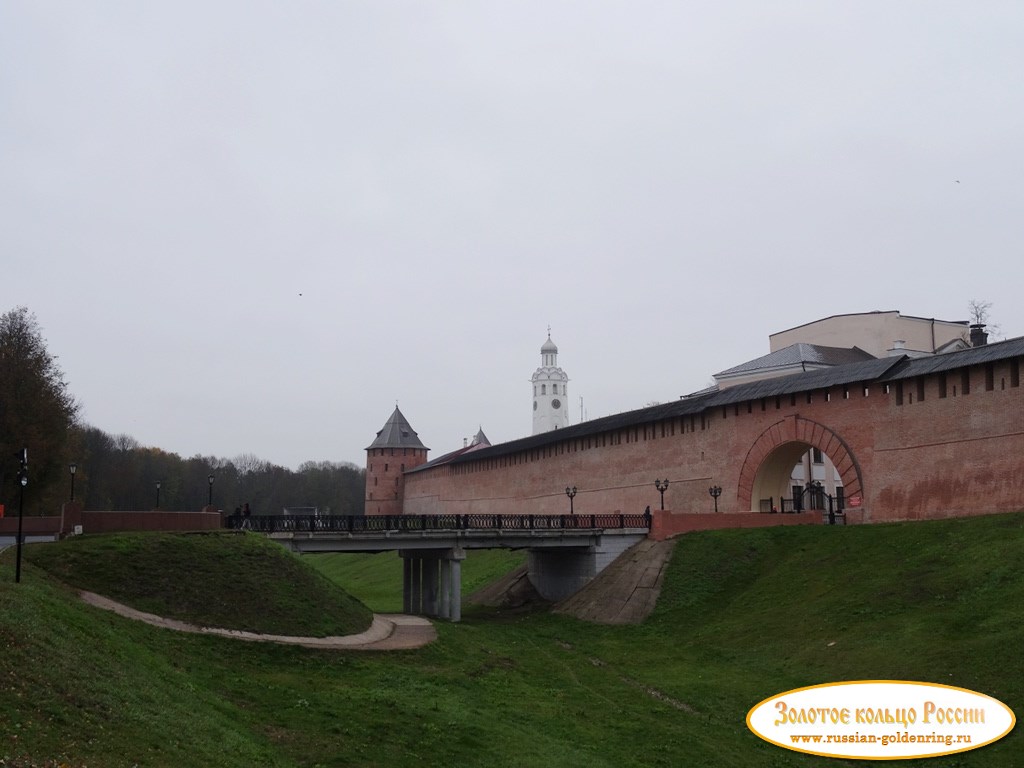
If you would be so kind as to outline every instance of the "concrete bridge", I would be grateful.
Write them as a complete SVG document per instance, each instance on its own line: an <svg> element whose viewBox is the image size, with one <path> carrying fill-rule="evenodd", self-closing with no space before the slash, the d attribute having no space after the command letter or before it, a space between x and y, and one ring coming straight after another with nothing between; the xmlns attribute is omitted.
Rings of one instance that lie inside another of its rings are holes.
<svg viewBox="0 0 1024 768"><path fill-rule="evenodd" d="M397 551L403 562L403 609L406 613L423 614L456 621L461 619L461 563L469 549L527 549L529 580L543 597L554 602L574 594L629 547L647 537L651 524L650 514L558 515L473 515L319 516L261 516L227 519L228 527L266 533L272 539L297 553L370 552Z"/></svg>

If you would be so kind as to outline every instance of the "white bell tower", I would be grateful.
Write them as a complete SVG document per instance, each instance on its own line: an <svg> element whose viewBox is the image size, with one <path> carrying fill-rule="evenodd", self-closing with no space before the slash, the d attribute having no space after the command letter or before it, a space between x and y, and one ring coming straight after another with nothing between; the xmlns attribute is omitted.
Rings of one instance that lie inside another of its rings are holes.
<svg viewBox="0 0 1024 768"><path fill-rule="evenodd" d="M557 358L558 348L551 339L549 326L547 339L541 348L541 365L532 376L533 398L533 435L568 426L568 394L567 389L568 377L562 369L557 366Z"/></svg>

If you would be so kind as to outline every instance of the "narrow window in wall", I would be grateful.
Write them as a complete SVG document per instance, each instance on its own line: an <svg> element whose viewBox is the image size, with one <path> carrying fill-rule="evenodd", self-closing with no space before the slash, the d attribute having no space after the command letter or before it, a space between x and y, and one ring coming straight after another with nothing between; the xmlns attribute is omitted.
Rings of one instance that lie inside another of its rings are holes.
<svg viewBox="0 0 1024 768"><path fill-rule="evenodd" d="M864 397L868 397L869 395L869 387L868 385L864 385L862 389L862 396Z"/></svg>
<svg viewBox="0 0 1024 768"><path fill-rule="evenodd" d="M747 401L747 413L750 414L752 413L752 403L751 401Z"/></svg>
<svg viewBox="0 0 1024 768"><path fill-rule="evenodd" d="M766 401L763 397L760 401L761 410L762 412L766 411Z"/></svg>
<svg viewBox="0 0 1024 768"><path fill-rule="evenodd" d="M389 464L387 463L385 463L385 467L384 471L387 472L389 469Z"/></svg>
<svg viewBox="0 0 1024 768"><path fill-rule="evenodd" d="M968 368L964 368L961 372L961 391L963 395L970 395L970 371Z"/></svg>
<svg viewBox="0 0 1024 768"><path fill-rule="evenodd" d="M814 447L816 448L812 448L812 459L813 463L818 464L823 464L823 455L821 449Z"/></svg>
<svg viewBox="0 0 1024 768"><path fill-rule="evenodd" d="M792 407L796 406L796 395L794 392L790 397L790 406Z"/></svg>
<svg viewBox="0 0 1024 768"><path fill-rule="evenodd" d="M917 401L920 402L925 399L925 381L923 376L917 378L916 383L917 397Z"/></svg>
<svg viewBox="0 0 1024 768"><path fill-rule="evenodd" d="M900 406L903 405L903 386L902 382L896 382L896 405Z"/></svg>
<svg viewBox="0 0 1024 768"><path fill-rule="evenodd" d="M994 365L990 363L985 366L985 391L994 391Z"/></svg>
<svg viewBox="0 0 1024 768"><path fill-rule="evenodd" d="M808 391L806 394L806 404L811 404L812 402L812 392Z"/></svg>
<svg viewBox="0 0 1024 768"><path fill-rule="evenodd" d="M739 416L739 404L735 402L734 407L734 416Z"/></svg>
<svg viewBox="0 0 1024 768"><path fill-rule="evenodd" d="M829 390L826 390L825 395L825 402L831 402L831 394Z"/></svg>
<svg viewBox="0 0 1024 768"><path fill-rule="evenodd" d="M375 476L374 479L374 486L377 486L378 482L378 477Z"/></svg>
<svg viewBox="0 0 1024 768"><path fill-rule="evenodd" d="M843 399L849 399L849 390L848 386L844 385L843 390Z"/></svg>
<svg viewBox="0 0 1024 768"><path fill-rule="evenodd" d="M370 492L369 495L369 500L373 500L373 492Z"/></svg>
<svg viewBox="0 0 1024 768"><path fill-rule="evenodd" d="M706 421L705 414L703 411L701 414L701 430L705 430L706 428Z"/></svg>
<svg viewBox="0 0 1024 768"><path fill-rule="evenodd" d="M547 385L543 384L541 386L541 393L542 395L546 394L546 386Z"/></svg>
<svg viewBox="0 0 1024 768"><path fill-rule="evenodd" d="M725 419L727 418L727 406L723 406L722 409L722 418Z"/></svg>
<svg viewBox="0 0 1024 768"><path fill-rule="evenodd" d="M1020 383L1020 367L1019 360L1015 359L1010 362L1010 387L1019 387Z"/></svg>
<svg viewBox="0 0 1024 768"><path fill-rule="evenodd" d="M403 456L407 456L408 455L407 453L408 449L407 448L403 448Z"/></svg>
<svg viewBox="0 0 1024 768"><path fill-rule="evenodd" d="M941 372L938 377L938 397L942 399L947 397L947 381L946 372Z"/></svg>
<svg viewBox="0 0 1024 768"><path fill-rule="evenodd" d="M403 473L405 470L405 465L406 464L402 463L400 469Z"/></svg>
<svg viewBox="0 0 1024 768"><path fill-rule="evenodd" d="M782 409L781 408L781 399L778 395L775 398L775 406L776 410Z"/></svg>

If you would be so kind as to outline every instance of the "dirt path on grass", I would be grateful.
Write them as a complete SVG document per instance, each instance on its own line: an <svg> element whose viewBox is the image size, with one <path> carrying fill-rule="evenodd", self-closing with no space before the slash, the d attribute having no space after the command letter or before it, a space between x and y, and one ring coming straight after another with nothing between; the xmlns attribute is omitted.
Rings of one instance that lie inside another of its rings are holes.
<svg viewBox="0 0 1024 768"><path fill-rule="evenodd" d="M400 614L375 614L370 628L359 634L321 638L264 634L219 628L202 627L140 611L95 593L81 591L80 596L86 603L153 626L184 632L215 635L251 642L273 642L322 649L379 650L395 650L419 648L435 640L437 635L435 627L427 618Z"/></svg>

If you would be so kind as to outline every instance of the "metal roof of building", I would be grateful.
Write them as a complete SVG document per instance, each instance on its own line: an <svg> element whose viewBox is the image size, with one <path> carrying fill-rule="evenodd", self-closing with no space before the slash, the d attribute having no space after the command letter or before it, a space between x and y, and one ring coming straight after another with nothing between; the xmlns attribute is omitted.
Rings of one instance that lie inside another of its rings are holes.
<svg viewBox="0 0 1024 768"><path fill-rule="evenodd" d="M901 379L952 370L969 366L989 363L1024 355L1024 336L1012 339L988 344L963 350L922 358L908 359L900 369L892 371L889 375L879 378L884 381Z"/></svg>
<svg viewBox="0 0 1024 768"><path fill-rule="evenodd" d="M850 348L843 348L804 343L796 343L782 349L722 371L714 376L731 376L756 373L762 371L806 364L816 366L835 366L875 359L872 355L856 347Z"/></svg>
<svg viewBox="0 0 1024 768"><path fill-rule="evenodd" d="M411 447L416 448L426 448L420 440L417 434L412 428L407 420L396 405L395 409L383 427L377 434L375 439L366 450L377 448Z"/></svg>

